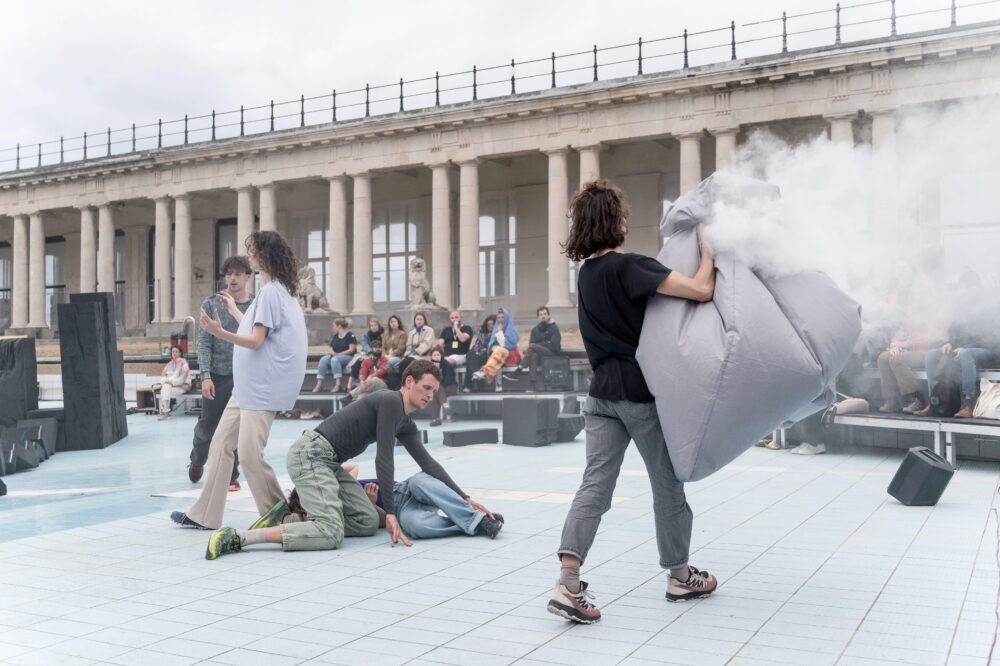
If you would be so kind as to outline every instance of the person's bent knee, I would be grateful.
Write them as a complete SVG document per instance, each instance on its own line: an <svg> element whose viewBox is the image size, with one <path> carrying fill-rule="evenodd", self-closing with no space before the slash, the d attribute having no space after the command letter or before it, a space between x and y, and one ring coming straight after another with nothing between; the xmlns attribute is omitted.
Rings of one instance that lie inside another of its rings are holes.
<svg viewBox="0 0 1000 666"><path fill-rule="evenodd" d="M359 517L357 529L361 536L372 536L376 534L379 528L379 521L378 514L374 511L369 514L366 512Z"/></svg>

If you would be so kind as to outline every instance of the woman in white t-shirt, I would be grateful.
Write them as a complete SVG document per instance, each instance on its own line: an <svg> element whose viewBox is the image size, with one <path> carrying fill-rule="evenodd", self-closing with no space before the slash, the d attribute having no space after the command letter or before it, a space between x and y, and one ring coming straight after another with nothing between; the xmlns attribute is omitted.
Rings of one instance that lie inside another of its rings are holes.
<svg viewBox="0 0 1000 666"><path fill-rule="evenodd" d="M237 451L262 521L287 513L284 495L273 470L264 459L263 453L275 413L292 409L301 388L306 369L307 337L303 313L296 297L297 262L288 243L275 231L259 231L247 238L247 257L252 268L260 273L260 287L246 313L242 314L226 291L220 292L219 297L229 312L240 324L236 334L224 330L217 314L212 319L203 311L199 322L203 332L233 343L233 392L211 442L205 484L200 496L187 513L173 512L170 517L179 525L214 530L221 525L233 462L233 453Z"/></svg>

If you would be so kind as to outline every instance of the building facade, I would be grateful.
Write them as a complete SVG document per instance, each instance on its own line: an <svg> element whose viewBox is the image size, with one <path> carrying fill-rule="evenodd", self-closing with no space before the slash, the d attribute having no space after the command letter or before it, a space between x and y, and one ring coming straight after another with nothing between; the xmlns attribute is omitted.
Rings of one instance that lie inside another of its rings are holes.
<svg viewBox="0 0 1000 666"><path fill-rule="evenodd" d="M219 265L229 255L243 252L243 241L254 229L277 230L289 238L301 262L314 268L333 310L358 318L389 313L409 301L407 266L412 257L423 257L439 304L464 310L470 320L502 304L524 317L545 303L566 321L575 320L574 267L559 250L568 233L567 199L580 183L603 175L625 189L632 207L627 249L653 255L659 250L658 223L665 205L732 160L734 150L758 127L793 141L828 132L832 140L891 147L900 110L1000 93L1000 24L991 23L593 83L356 120L0 173L0 328L44 334L57 329L54 305L74 292L117 291L121 324L130 335L165 327L196 313L199 302L217 287ZM879 219L891 225L891 211L883 206Z"/></svg>

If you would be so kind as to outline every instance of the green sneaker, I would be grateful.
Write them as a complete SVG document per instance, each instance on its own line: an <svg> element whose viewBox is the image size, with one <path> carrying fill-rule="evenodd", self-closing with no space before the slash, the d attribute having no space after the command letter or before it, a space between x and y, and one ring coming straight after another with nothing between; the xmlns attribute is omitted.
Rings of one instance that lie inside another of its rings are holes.
<svg viewBox="0 0 1000 666"><path fill-rule="evenodd" d="M206 552L206 559L213 560L222 555L242 551L242 545L241 540L235 529L228 527L224 527L212 533Z"/></svg>
<svg viewBox="0 0 1000 666"><path fill-rule="evenodd" d="M283 518L292 512L285 500L279 500L270 510L251 525L249 529L262 529L281 525Z"/></svg>

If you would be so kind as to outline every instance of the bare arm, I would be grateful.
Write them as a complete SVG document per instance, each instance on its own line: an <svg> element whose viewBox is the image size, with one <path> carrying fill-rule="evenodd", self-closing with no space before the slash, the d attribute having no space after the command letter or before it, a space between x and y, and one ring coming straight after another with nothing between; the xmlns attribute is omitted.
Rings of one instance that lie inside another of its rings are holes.
<svg viewBox="0 0 1000 666"><path fill-rule="evenodd" d="M258 349L265 341L269 331L268 327L258 323L254 325L250 336L239 335L225 330L222 325L217 312L212 319L202 310L200 316L200 324L203 330L235 345L254 350Z"/></svg>
<svg viewBox="0 0 1000 666"><path fill-rule="evenodd" d="M699 267L694 276L689 277L673 270L661 283L657 289L660 294L701 302L706 302L712 300L714 296L715 280L715 270L714 261L709 247L700 236L699 231L699 238L701 242L701 259Z"/></svg>

